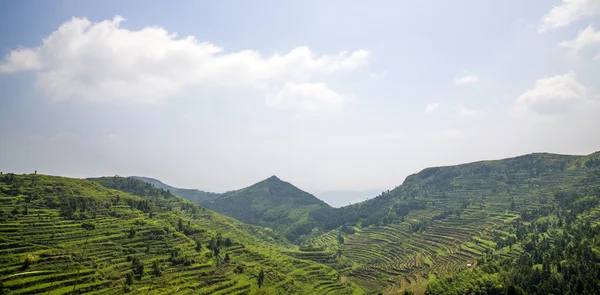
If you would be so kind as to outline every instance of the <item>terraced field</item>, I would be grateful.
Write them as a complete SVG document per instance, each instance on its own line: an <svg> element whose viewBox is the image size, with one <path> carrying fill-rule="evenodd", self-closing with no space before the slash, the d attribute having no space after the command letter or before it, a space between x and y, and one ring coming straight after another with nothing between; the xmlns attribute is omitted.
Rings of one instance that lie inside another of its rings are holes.
<svg viewBox="0 0 600 295"><path fill-rule="evenodd" d="M369 228L347 238L342 248L343 254L361 265L348 273L349 277L362 285L368 285L374 288L388 288L389 290L418 289L420 284L432 275L438 276L450 273L466 268L468 264L476 264L477 259L486 251L493 249L485 243L490 242L492 237L485 228L493 228L494 223L483 223L481 218L438 221L427 227L423 232L417 233L410 232L408 224L395 224L386 226Z"/></svg>
<svg viewBox="0 0 600 295"><path fill-rule="evenodd" d="M156 211L149 214L128 205L128 200L144 200L141 198L103 188L85 180L65 179L37 175L15 176L22 181L15 195L0 193L0 278L4 291L14 294L111 294L127 292L151 294L248 294L260 291L267 293L324 294L360 294L362 289L350 283L340 283L335 270L326 265L286 255L286 246L277 242L277 238L259 228L247 225L207 210L198 209L195 215L180 204L192 204L177 198L172 201L173 211ZM110 209L93 211L95 216L77 220L65 218L59 209L48 208L45 196L37 196L35 201L32 197L34 191L51 195L58 192L67 193L74 190L82 194L98 195L99 200L110 198ZM262 269L265 274L264 285L259 289L257 278ZM216 240L220 245L218 254L208 247ZM9 192L14 188L6 182L2 184L2 192ZM144 270L137 276L135 264L138 259ZM181 230L181 226L193 229L192 233Z"/></svg>
<svg viewBox="0 0 600 295"><path fill-rule="evenodd" d="M505 160L480 162L450 167L430 168L407 178L403 185L387 193L395 197L378 210L389 212L384 222L361 228L354 234L344 234L344 244L338 245L339 230L333 230L307 240L302 248L310 245L322 247L324 251L306 255L306 258L328 264L341 271L344 276L371 291L382 290L387 294L395 294L407 289L412 290L419 294L424 292L428 281L432 278L455 273L469 267L476 268L478 259L487 254L505 257L515 257L523 250L518 247L496 251L496 240L505 239L512 234L503 230L525 213L552 207L556 202L554 194L562 190L600 184L595 169L589 169L578 163L579 159L568 156L538 154ZM424 209L413 209L405 216L394 215L393 209L411 200L420 201L426 204ZM589 215L590 221L600 220L600 211L593 210ZM336 251L340 248L342 256L335 261L328 260ZM545 238L552 239L551 233ZM339 265L343 261L345 266Z"/></svg>
<svg viewBox="0 0 600 295"><path fill-rule="evenodd" d="M301 245L292 245L280 231L246 224L214 212L135 179L105 178L94 181L37 175L0 175L0 290L14 294L112 294L125 292L155 294L352 294L374 293L396 294L408 289L422 294L432 279L483 265L487 258L506 258L514 260L532 248L513 243L519 234L518 224L528 226L535 220L537 227L557 222L558 217L547 214L568 200L564 190L583 190L580 202L586 201L585 188L600 185L600 170L588 162L600 163L600 153L584 157L539 154L498 161L488 161L449 167L429 168L407 178L404 184L371 200L344 208L323 208L309 217L318 227L302 228ZM540 238L550 242L563 237L562 229L540 230ZM600 209L595 208L578 217L595 224L600 223Z"/></svg>

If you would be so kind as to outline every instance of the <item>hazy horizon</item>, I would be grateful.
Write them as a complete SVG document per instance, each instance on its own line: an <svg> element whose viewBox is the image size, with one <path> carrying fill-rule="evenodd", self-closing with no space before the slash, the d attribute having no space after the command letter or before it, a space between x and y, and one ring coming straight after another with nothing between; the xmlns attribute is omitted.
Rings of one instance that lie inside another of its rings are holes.
<svg viewBox="0 0 600 295"><path fill-rule="evenodd" d="M600 123L600 4L587 0L506 1L491 3L471 1L379 1L375 3L300 1L218 2L182 1L163 6L151 1L112 1L98 2L56 1L0 2L0 123L0 171L49 174L76 177L135 175L153 177L173 186L214 191L237 190L273 175L315 195L328 191L389 190L402 183L406 177L425 168L512 157L537 152L584 155L600 150L600 137L594 135Z"/></svg>

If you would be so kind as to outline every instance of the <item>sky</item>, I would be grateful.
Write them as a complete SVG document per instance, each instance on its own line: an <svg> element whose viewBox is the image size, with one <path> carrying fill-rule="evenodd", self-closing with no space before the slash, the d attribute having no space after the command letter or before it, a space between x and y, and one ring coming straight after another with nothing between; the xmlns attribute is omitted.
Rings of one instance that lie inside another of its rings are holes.
<svg viewBox="0 0 600 295"><path fill-rule="evenodd" d="M20 173L38 173L76 177L111 175L140 175L157 178L169 185L221 192L241 188L274 175L310 192L391 189L401 184L407 176L428 167L511 157L534 152L589 154L600 149L600 0L400 1L156 1L1 1L0 11L0 171Z"/></svg>

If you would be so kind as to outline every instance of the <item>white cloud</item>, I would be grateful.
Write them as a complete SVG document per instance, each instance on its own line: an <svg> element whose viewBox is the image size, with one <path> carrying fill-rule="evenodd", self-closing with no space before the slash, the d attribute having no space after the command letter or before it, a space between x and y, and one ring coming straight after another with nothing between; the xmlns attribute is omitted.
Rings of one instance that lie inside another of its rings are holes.
<svg viewBox="0 0 600 295"><path fill-rule="evenodd" d="M291 82L286 84L279 92L268 96L267 100L267 104L272 107L282 109L307 110L329 109L333 109L341 107L344 101L343 96L330 89L324 83L302 83L298 84Z"/></svg>
<svg viewBox="0 0 600 295"><path fill-rule="evenodd" d="M350 71L367 65L369 54L365 49L351 52L344 51L330 55L316 55L307 47L301 46L284 53L275 53L266 57L254 50L243 50L235 52L225 52L223 48L208 42L200 42L192 36L182 38L159 27L148 27L137 30L122 29L123 18L118 16L113 19L94 23L85 18L75 18L63 24L37 47L12 50L0 63L0 72L36 70L38 74L37 83L41 90L54 99L82 98L92 100L128 100L138 102L156 102L181 94L184 90L206 87L251 87L266 92L290 83L307 83L317 74L321 77L343 71Z"/></svg>
<svg viewBox="0 0 600 295"><path fill-rule="evenodd" d="M520 95L515 102L515 107L520 111L529 111L541 115L550 115L554 114L565 113L582 106L587 103L587 89L577 81L576 74L572 71L565 74L538 79L534 88L527 91Z"/></svg>
<svg viewBox="0 0 600 295"><path fill-rule="evenodd" d="M462 106L457 108L456 109L456 113L461 116L474 116L480 113L480 111L475 109L470 109Z"/></svg>
<svg viewBox="0 0 600 295"><path fill-rule="evenodd" d="M441 103L428 103L424 111L425 114L431 113L432 112L439 108L440 104Z"/></svg>
<svg viewBox="0 0 600 295"><path fill-rule="evenodd" d="M600 13L600 1L596 0L562 0L562 3L552 8L542 19L542 23L538 30L541 33L557 28L566 26L575 21L593 16Z"/></svg>
<svg viewBox="0 0 600 295"><path fill-rule="evenodd" d="M18 71L23 70L32 70L39 69L41 65L39 58L39 52L33 49L27 48L19 48L8 53L4 60L0 64L0 73L5 72L9 73Z"/></svg>
<svg viewBox="0 0 600 295"><path fill-rule="evenodd" d="M600 31L596 31L592 25L590 25L585 29L580 31L575 39L571 41L565 41L560 43L559 46L569 49L571 55L577 55L581 51L587 47L595 45L600 44Z"/></svg>
<svg viewBox="0 0 600 295"><path fill-rule="evenodd" d="M454 80L454 84L457 85L467 84L471 83L475 83L479 81L479 77L475 75L465 75L467 76L457 77Z"/></svg>

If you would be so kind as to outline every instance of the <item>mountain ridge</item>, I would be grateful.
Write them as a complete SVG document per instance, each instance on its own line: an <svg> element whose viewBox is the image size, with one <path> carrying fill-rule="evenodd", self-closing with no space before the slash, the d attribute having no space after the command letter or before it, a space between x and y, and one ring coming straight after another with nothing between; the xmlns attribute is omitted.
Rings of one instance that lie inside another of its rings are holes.
<svg viewBox="0 0 600 295"><path fill-rule="evenodd" d="M169 185L165 183L158 179L149 177L141 176L128 176L131 178L138 179L151 184L158 188L168 190L174 194L190 201L200 204L201 202L215 198L221 195L220 193L209 192L197 189L180 188Z"/></svg>

